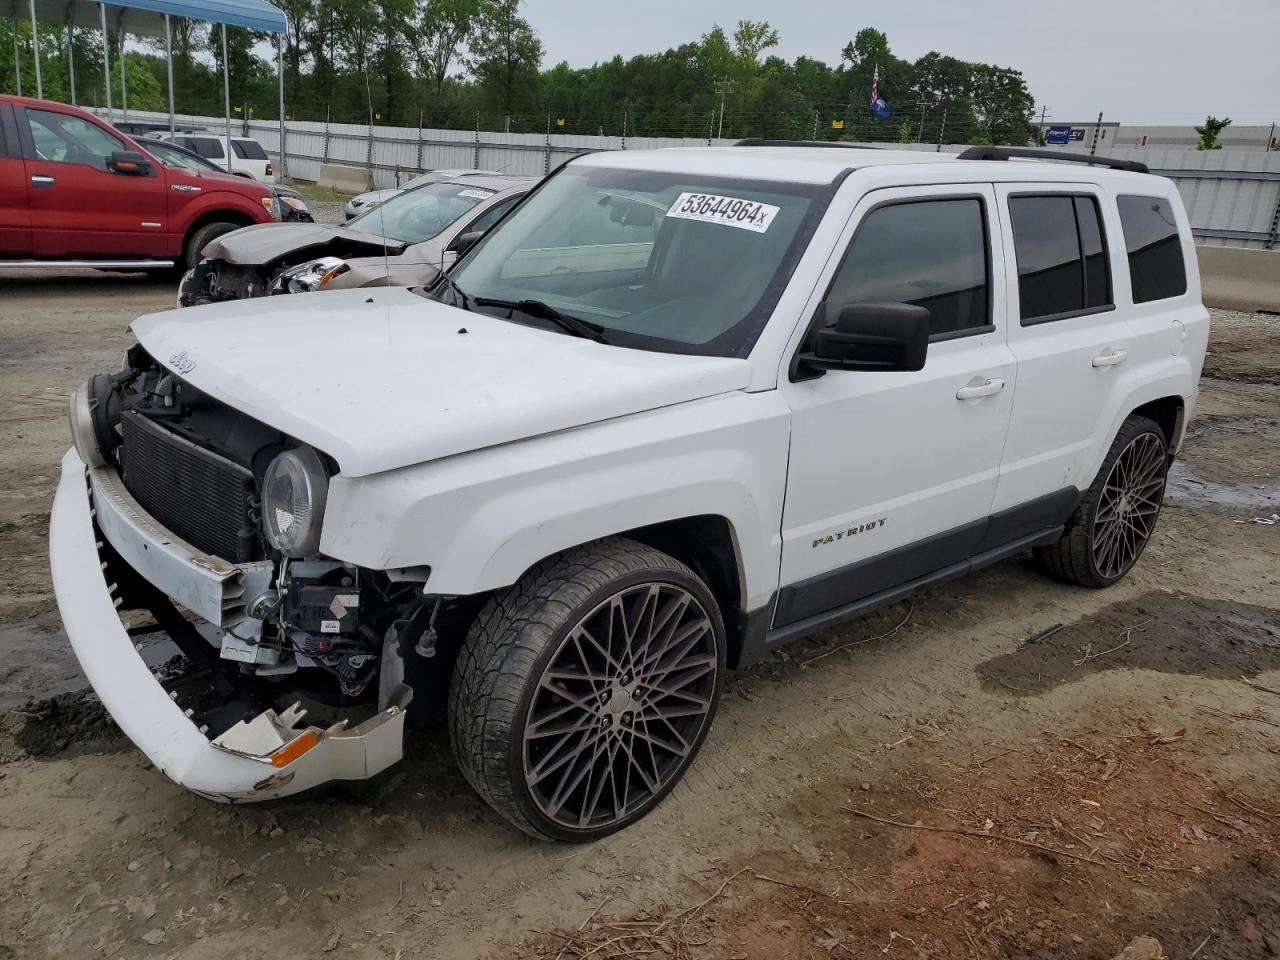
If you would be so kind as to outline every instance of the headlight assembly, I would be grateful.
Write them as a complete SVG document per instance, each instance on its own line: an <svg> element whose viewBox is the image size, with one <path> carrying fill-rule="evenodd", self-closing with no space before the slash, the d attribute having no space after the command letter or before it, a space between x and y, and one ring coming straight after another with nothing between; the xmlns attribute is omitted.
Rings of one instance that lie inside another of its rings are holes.
<svg viewBox="0 0 1280 960"><path fill-rule="evenodd" d="M322 289L334 278L346 272L350 269L344 260L334 257L322 257L315 260L307 261L285 270L277 276L273 284L273 292L304 293Z"/></svg>
<svg viewBox="0 0 1280 960"><path fill-rule="evenodd" d="M328 476L318 454L310 448L301 447L282 452L269 465L263 478L263 519L266 536L270 543L284 555L297 558L312 556L318 552L323 517L327 496Z"/></svg>
<svg viewBox="0 0 1280 960"><path fill-rule="evenodd" d="M79 387L70 400L69 419L73 443L82 461L89 467L101 467L107 463L110 451L119 444L119 436L114 429L120 415L118 398L115 394L111 378L103 374L97 374Z"/></svg>

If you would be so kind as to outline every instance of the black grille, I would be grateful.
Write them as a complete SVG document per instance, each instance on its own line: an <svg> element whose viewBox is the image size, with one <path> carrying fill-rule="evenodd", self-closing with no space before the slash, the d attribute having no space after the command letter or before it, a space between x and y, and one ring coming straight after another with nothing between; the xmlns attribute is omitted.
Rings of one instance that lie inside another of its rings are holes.
<svg viewBox="0 0 1280 960"><path fill-rule="evenodd" d="M222 457L201 448L137 413L126 412L122 419L123 442L121 448L122 476L125 487L155 520L199 550L236 563L254 559L256 538L248 504L254 493L252 472Z"/></svg>

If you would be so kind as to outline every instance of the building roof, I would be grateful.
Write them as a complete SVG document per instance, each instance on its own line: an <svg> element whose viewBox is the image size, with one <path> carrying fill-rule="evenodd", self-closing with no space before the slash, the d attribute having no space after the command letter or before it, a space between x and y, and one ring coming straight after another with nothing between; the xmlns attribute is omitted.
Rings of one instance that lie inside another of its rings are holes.
<svg viewBox="0 0 1280 960"><path fill-rule="evenodd" d="M136 35L164 36L164 14L215 23L223 23L276 34L286 32L286 21L282 12L266 0L110 0L106 6L108 28ZM95 0L34 0L37 22L72 25L97 29L100 25L99 3ZM0 0L0 15L19 21L30 21L30 0Z"/></svg>

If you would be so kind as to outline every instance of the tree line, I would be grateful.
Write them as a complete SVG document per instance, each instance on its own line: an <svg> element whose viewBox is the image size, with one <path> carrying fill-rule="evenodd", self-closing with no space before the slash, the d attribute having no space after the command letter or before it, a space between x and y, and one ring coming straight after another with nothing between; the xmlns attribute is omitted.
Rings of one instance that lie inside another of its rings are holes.
<svg viewBox="0 0 1280 960"><path fill-rule="evenodd" d="M514 0L277 0L289 26L283 48L287 116L297 119L425 127L640 136L729 137L1023 144L1038 137L1034 100L1017 69L962 60L934 50L911 62L894 54L884 33L865 27L845 45L835 66L803 55L790 62L774 54L780 34L766 22L740 21L731 31L716 25L699 37L664 52L604 60L580 69L563 62L543 69L544 46ZM220 115L223 109L221 32L215 25L173 18L174 95L180 113ZM96 31L77 29L69 45L66 28L47 24L40 28L41 65L47 98L69 100L69 49L74 59L79 103L97 106L103 99L101 39ZM228 30L228 61L236 116L277 117L277 79L266 36L236 27ZM136 109L167 109L164 41L111 35L114 102L120 103L118 55L125 52L129 105ZM0 79L10 91L16 88L12 21L0 21ZM24 92L35 91L29 26L17 22ZM893 110L889 118L876 117L867 106L874 74L879 70L879 92Z"/></svg>

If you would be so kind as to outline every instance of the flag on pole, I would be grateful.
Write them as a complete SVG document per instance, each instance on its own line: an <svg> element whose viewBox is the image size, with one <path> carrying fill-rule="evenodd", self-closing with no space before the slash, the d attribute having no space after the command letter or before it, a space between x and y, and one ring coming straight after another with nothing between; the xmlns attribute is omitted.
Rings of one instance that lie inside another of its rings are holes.
<svg viewBox="0 0 1280 960"><path fill-rule="evenodd" d="M892 114L891 109L887 103L880 95L878 89L879 78L878 63L874 70L873 81L869 101L869 105L871 112L881 119L888 119Z"/></svg>

